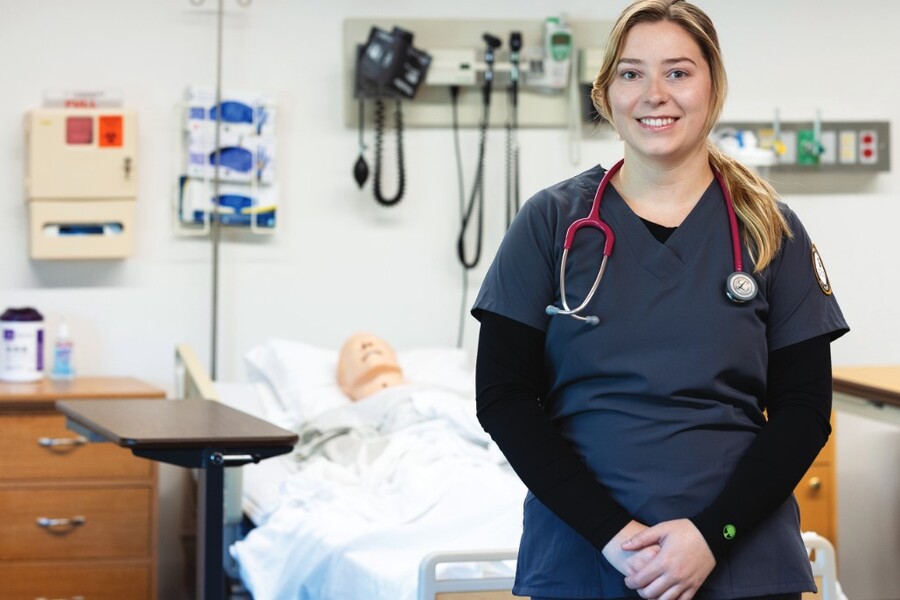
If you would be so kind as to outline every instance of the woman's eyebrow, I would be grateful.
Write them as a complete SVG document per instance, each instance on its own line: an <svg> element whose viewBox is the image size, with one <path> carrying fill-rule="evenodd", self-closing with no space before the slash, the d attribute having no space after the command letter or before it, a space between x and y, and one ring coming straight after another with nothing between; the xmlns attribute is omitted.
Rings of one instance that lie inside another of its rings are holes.
<svg viewBox="0 0 900 600"><path fill-rule="evenodd" d="M673 64L683 62L688 62L695 65L697 64L693 59L686 57L677 57L666 59L661 62L664 64ZM644 63L644 61L640 59L623 57L619 59L618 64L635 64L639 65Z"/></svg>
<svg viewBox="0 0 900 600"><path fill-rule="evenodd" d="M688 62L696 66L697 63L693 59L686 57L677 57L675 58L667 59L663 61L663 64L672 64L684 62Z"/></svg>

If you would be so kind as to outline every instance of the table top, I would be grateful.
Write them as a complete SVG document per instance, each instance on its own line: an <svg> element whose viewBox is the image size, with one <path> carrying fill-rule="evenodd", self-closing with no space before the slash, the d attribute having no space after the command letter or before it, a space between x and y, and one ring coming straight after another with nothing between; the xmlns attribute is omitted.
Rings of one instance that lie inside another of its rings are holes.
<svg viewBox="0 0 900 600"><path fill-rule="evenodd" d="M833 367L833 388L835 392L839 392L890 405L900 408L900 365L877 366Z"/></svg>
<svg viewBox="0 0 900 600"><path fill-rule="evenodd" d="M121 400L64 400L56 402L56 408L73 422L121 446L136 449L169 448L174 449L198 449L213 446L224 449L260 447L292 447L298 440L297 434L215 401L205 400L159 400L125 399Z"/></svg>

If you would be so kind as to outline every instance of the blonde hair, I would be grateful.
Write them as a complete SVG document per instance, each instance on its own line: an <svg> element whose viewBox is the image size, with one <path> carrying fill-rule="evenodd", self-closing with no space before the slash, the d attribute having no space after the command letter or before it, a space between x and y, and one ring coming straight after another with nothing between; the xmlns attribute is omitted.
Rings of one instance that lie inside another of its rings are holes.
<svg viewBox="0 0 900 600"><path fill-rule="evenodd" d="M609 38L601 67L593 85L591 96L594 106L602 117L612 123L608 90L616 75L616 69L628 32L638 23L672 22L683 28L697 43L710 69L712 92L704 135L708 137L720 117L727 93L727 77L716 31L710 18L701 10L685 0L638 0L626 8L621 14L615 24ZM757 272L765 268L778 252L784 237L793 237L788 224L778 207L775 191L767 181L738 161L722 152L712 140L706 139L710 165L720 172L731 195L735 211L744 227L744 237Z"/></svg>

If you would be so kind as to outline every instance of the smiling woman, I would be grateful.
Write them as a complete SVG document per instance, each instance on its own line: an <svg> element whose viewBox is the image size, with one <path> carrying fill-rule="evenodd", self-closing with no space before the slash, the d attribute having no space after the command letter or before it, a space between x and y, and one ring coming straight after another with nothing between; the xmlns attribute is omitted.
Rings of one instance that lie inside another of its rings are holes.
<svg viewBox="0 0 900 600"><path fill-rule="evenodd" d="M606 169L597 166L534 195L509 228L472 309L481 323L476 374L478 417L528 488L514 593L538 599L601 599L635 597L669 600L762 598L787 600L815 588L800 532L796 502L791 493L829 436L831 401L830 342L849 330L834 295L820 285L810 239L798 218L759 176L721 152L707 139L725 103L726 77L715 28L704 11L683 0L639 0L625 9L614 26L592 94L595 106L622 136L624 160Z"/></svg>

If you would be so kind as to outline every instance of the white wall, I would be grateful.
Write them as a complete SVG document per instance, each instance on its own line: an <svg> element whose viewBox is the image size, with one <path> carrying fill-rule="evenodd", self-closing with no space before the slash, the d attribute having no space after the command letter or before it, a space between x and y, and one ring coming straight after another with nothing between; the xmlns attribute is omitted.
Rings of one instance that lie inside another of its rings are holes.
<svg viewBox="0 0 900 600"><path fill-rule="evenodd" d="M4 86L0 112L0 245L0 307L30 305L42 310L51 325L61 316L68 318L76 344L76 366L82 374L132 375L171 390L173 346L178 342L190 342L204 358L209 358L210 250L206 241L176 237L171 224L179 138L176 106L187 85L215 83L215 0L196 8L187 0L0 1L0 72ZM342 22L346 17L489 19L539 19L562 10L574 19L613 19L625 2L562 0L552 3L458 0L450 5L407 0L314 2L256 0L247 8L226 0L223 85L227 88L266 90L276 95L279 111L278 169L283 208L277 236L253 240L226 235L221 249L219 377L232 380L243 376L241 356L249 347L275 335L335 346L349 333L366 328L386 336L399 347L455 343L461 286L455 251L458 197L451 136L448 130L414 130L406 135L408 192L399 207L379 209L371 198L371 183L360 193L351 178L357 132L342 125ZM731 92L725 119L769 119L777 106L785 120L809 120L818 107L826 120L896 120L900 113L900 77L892 65L900 51L895 29L900 20L900 4L887 0L836 1L720 0L703 3L718 25L730 74ZM140 125L138 224L136 254L126 261L73 264L31 261L28 257L22 179L23 113L39 106L46 89L116 89L138 113ZM822 254L853 332L834 345L835 364L900 363L900 345L895 340L900 282L893 274L900 172L875 176L799 177L778 174L776 184L807 225ZM599 161L607 164L620 153L616 142L607 138L582 143L582 164L569 164L566 135L562 130L522 131L522 188L527 194ZM162 481L161 598L178 598L180 476L164 467ZM503 163L501 131L495 129L489 140L487 258L491 257L502 232ZM841 497L842 568L851 580L849 555L877 551L878 541L854 540L852 522L865 508ZM894 578L889 595L856 579L848 591L854 600L900 598L900 586ZM462 134L469 182L478 141L473 130ZM474 348L475 324L469 319L466 346ZM851 465L853 446L848 444L838 460ZM473 292L485 267L472 276Z"/></svg>

